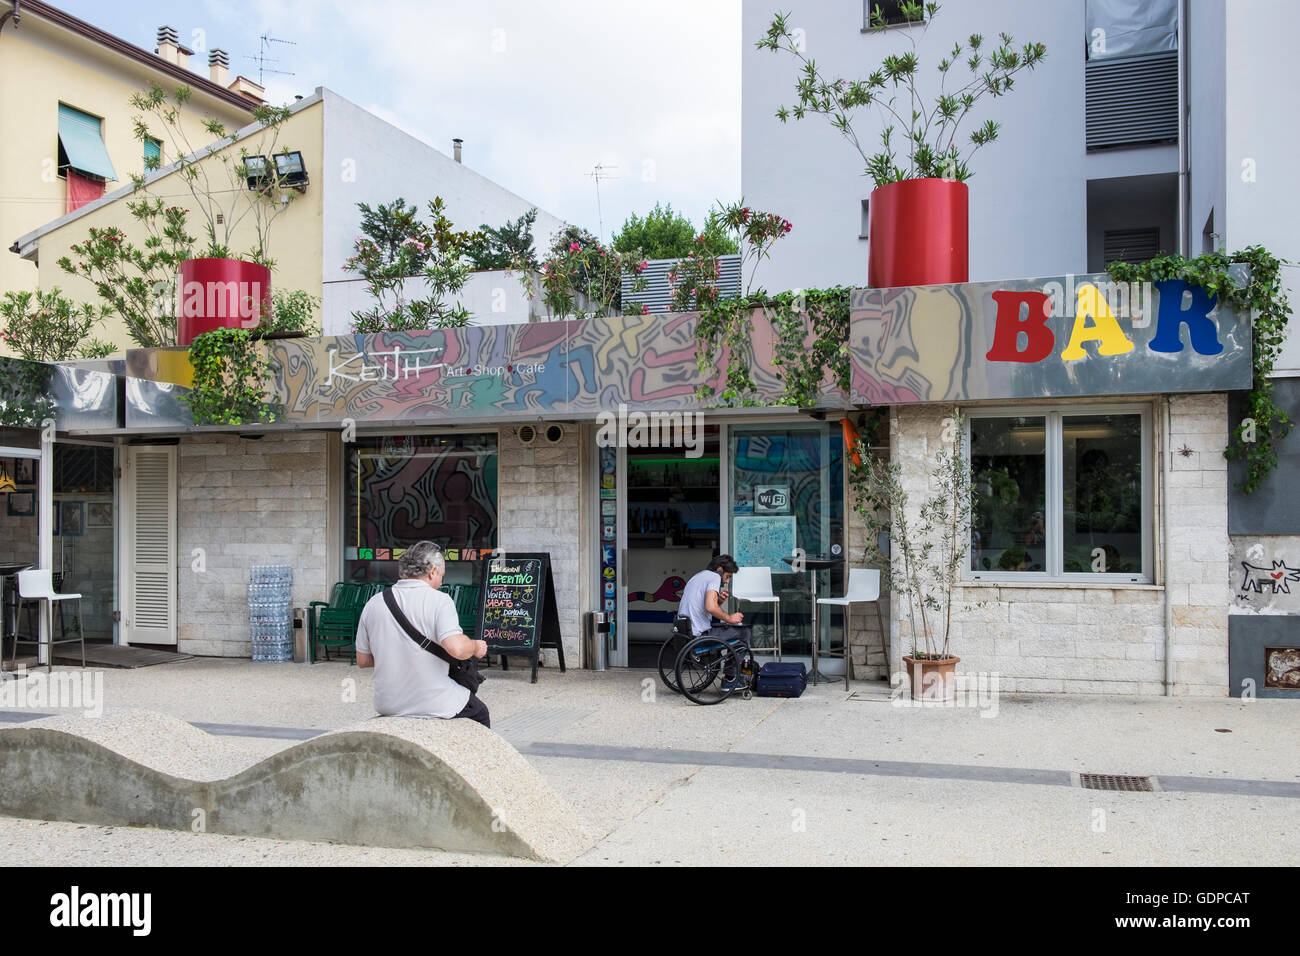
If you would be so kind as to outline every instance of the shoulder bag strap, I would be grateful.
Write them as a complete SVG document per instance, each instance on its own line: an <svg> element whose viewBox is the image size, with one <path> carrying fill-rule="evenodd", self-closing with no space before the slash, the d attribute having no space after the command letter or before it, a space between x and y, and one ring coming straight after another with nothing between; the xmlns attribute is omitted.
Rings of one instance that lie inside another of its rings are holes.
<svg viewBox="0 0 1300 956"><path fill-rule="evenodd" d="M400 608L392 592L392 588L388 588L383 593L383 600L398 623L413 641L419 645L422 649L432 654L450 665L463 663L449 654L436 642L424 636L416 630Z"/></svg>

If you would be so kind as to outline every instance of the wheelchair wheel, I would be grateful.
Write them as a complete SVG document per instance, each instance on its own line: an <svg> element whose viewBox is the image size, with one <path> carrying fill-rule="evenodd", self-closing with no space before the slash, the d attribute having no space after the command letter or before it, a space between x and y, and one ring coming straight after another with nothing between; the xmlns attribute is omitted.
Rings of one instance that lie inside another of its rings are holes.
<svg viewBox="0 0 1300 956"><path fill-rule="evenodd" d="M729 670L738 668L739 664L734 650L723 641L706 635L694 639L683 648L677 659L675 671L676 680L681 693L694 703L707 705L719 703L731 695L735 687L726 685L724 678Z"/></svg>
<svg viewBox="0 0 1300 956"><path fill-rule="evenodd" d="M677 682L676 675L676 661L681 651L688 642L688 638L674 632L672 636L661 645L658 657L658 672L665 686L675 693L680 693L680 686Z"/></svg>

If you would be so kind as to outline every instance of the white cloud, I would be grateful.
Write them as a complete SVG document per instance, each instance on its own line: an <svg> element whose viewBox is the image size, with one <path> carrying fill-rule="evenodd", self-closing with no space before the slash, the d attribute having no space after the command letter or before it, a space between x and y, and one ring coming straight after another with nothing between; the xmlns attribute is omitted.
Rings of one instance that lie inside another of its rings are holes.
<svg viewBox="0 0 1300 956"><path fill-rule="evenodd" d="M698 222L714 200L739 196L740 0L662 0L656 4L580 1L557 4L485 0L471 4L433 4L404 0L386 3L280 0L231 4L209 0L196 12L211 44L230 49L232 71L255 75L257 65L243 55L257 52L257 35L264 32L296 42L271 52L295 77L267 75L268 98L279 103L323 84L448 154L455 135L465 139L465 163L563 218L596 230L596 193L590 173L597 163L618 167L600 189L607 236L632 212L644 213L655 201L669 202Z"/></svg>

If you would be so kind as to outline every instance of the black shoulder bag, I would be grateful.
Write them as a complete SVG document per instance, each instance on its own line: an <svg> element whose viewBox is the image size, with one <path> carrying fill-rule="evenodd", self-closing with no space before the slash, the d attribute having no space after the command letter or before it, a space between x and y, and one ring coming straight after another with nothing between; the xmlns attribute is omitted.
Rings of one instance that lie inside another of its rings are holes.
<svg viewBox="0 0 1300 956"><path fill-rule="evenodd" d="M384 601L398 623L418 646L447 663L450 679L469 690L471 694L476 693L483 680L474 659L459 660L451 656L436 642L420 634L401 610L390 588L383 592Z"/></svg>

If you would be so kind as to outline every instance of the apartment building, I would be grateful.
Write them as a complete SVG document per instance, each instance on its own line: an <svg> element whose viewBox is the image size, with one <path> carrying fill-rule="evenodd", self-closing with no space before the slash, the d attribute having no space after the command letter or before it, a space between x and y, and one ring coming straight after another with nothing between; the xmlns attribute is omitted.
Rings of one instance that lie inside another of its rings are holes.
<svg viewBox="0 0 1300 956"><path fill-rule="evenodd" d="M195 54L181 42L176 30L168 25L158 28L154 50L144 49L38 0L0 1L0 84L9 92L0 115L0 239L7 250L21 236L116 189L130 184L131 176L143 173L151 156L164 165L178 159L163 130L157 130L158 138L141 142L136 136L130 97L156 83L170 90L185 84L193 96L181 110L180 127L193 144L211 140L202 123L212 117L232 130L248 125L263 93L261 87L244 77L228 75L229 54L218 47L206 52L206 62L191 62ZM0 255L0 292L36 289L37 267L17 255Z"/></svg>

